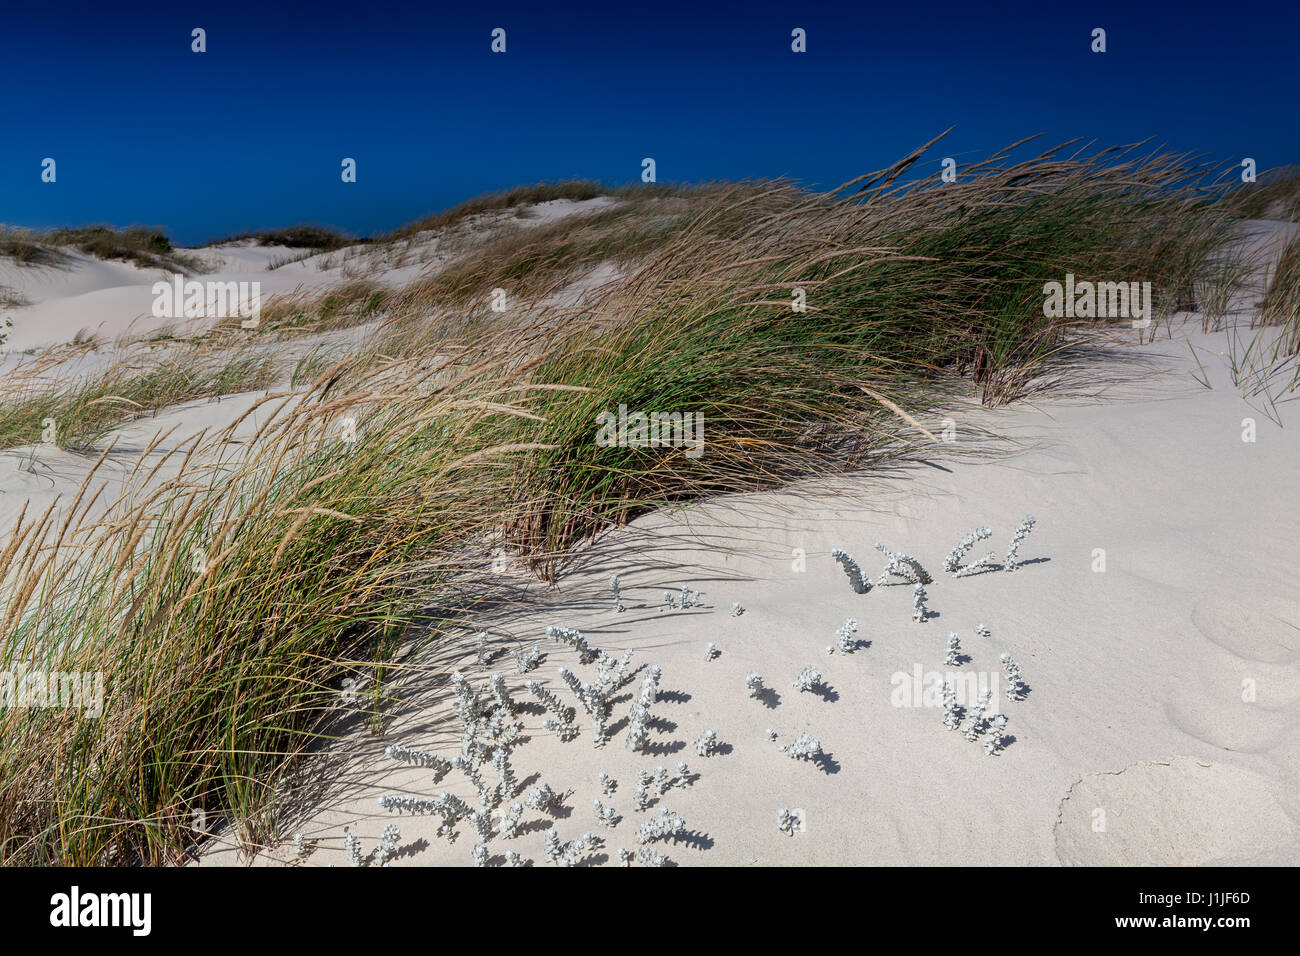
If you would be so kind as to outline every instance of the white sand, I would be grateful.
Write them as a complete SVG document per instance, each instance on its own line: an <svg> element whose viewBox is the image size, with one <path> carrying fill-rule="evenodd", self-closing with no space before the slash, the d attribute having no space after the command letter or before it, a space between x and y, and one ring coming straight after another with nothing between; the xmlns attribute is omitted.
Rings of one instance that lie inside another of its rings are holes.
<svg viewBox="0 0 1300 956"><path fill-rule="evenodd" d="M248 240L177 251L200 261L210 271L190 277L205 282L260 281L264 306L273 296L324 290L361 277L397 288L443 266L463 247L503 229L532 229L569 216L587 214L607 208L615 202L605 196L582 201L555 200L526 207L517 215L514 209L475 215L445 234L421 233L394 247L353 246L291 262L283 261L307 252L280 246L258 246ZM173 271L143 268L124 261L102 261L65 248L66 260L56 265L21 265L0 256L0 288L14 291L28 303L0 312L14 322L2 351L13 353L71 341L82 329L110 341L124 335L145 335L165 328L180 333L198 330L204 323L153 317L153 283L172 280Z"/></svg>

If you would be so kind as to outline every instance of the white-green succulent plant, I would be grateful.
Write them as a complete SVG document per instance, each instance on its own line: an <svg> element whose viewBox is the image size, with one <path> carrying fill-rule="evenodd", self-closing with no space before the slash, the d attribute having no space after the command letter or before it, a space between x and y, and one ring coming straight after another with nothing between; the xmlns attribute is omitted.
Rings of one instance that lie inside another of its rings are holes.
<svg viewBox="0 0 1300 956"><path fill-rule="evenodd" d="M526 793L524 801L525 806L533 810L543 811L556 800L556 796L549 786L545 783L531 786Z"/></svg>
<svg viewBox="0 0 1300 956"><path fill-rule="evenodd" d="M928 595L923 584L917 583L913 589L913 612L912 617L914 621L923 622L927 620L929 616L929 611L926 603Z"/></svg>
<svg viewBox="0 0 1300 956"><path fill-rule="evenodd" d="M781 748L790 757L803 760L813 760L822 750L820 741L809 733L805 731L800 733L794 742Z"/></svg>
<svg viewBox="0 0 1300 956"><path fill-rule="evenodd" d="M711 729L705 729L700 737L695 741L695 749L698 756L705 757L709 757L715 752L717 744L717 735L715 730Z"/></svg>
<svg viewBox="0 0 1300 956"><path fill-rule="evenodd" d="M989 725L984 738L984 747L986 755L998 755L1004 748L1004 734L1007 721L1006 714L997 714L989 721Z"/></svg>
<svg viewBox="0 0 1300 956"><path fill-rule="evenodd" d="M811 692L816 686L822 682L823 676L819 670L811 666L806 666L800 671L795 680L793 686L801 692Z"/></svg>
<svg viewBox="0 0 1300 956"><path fill-rule="evenodd" d="M983 731L985 722L984 718L992 698L992 691L987 688L982 689L976 702L972 707L963 730L963 735L967 740L976 741Z"/></svg>
<svg viewBox="0 0 1300 956"><path fill-rule="evenodd" d="M433 779L436 782L452 768L449 761L429 752L408 748L399 744L394 744L385 748L385 755L394 761L418 767L429 768L435 771Z"/></svg>
<svg viewBox="0 0 1300 956"><path fill-rule="evenodd" d="M594 799L593 806L598 819L605 827L612 828L616 826L617 814L614 808L605 806L600 799Z"/></svg>
<svg viewBox="0 0 1300 956"><path fill-rule="evenodd" d="M659 840L675 839L684 832L686 824L685 818L665 807L661 807L657 815L647 818L640 826L636 832L635 837L637 843L643 845Z"/></svg>
<svg viewBox="0 0 1300 956"><path fill-rule="evenodd" d="M523 802L514 801L503 814L499 828L501 835L509 839L516 835L524 809Z"/></svg>
<svg viewBox="0 0 1300 956"><path fill-rule="evenodd" d="M1023 685L1021 668L1009 653L1005 652L1000 655L1000 659L1007 684L1005 695L1008 701L1016 701L1022 699L1023 695L1022 685Z"/></svg>
<svg viewBox="0 0 1300 956"><path fill-rule="evenodd" d="M600 772L597 778L602 794L606 796L610 796L617 790L617 781L605 772Z"/></svg>
<svg viewBox="0 0 1300 956"><path fill-rule="evenodd" d="M848 578L852 588L856 593L863 594L868 593L872 586L871 582L865 579L858 563L852 555L840 548L836 548L831 551L832 558L840 564Z"/></svg>
<svg viewBox="0 0 1300 956"><path fill-rule="evenodd" d="M780 808L777 812L778 829L789 836L793 836L798 826L799 821L789 808Z"/></svg>
<svg viewBox="0 0 1300 956"><path fill-rule="evenodd" d="M397 844L400 838L399 830L396 824L390 823L383 828L380 841L372 852L371 865L379 867L387 866L388 862L395 853Z"/></svg>
<svg viewBox="0 0 1300 956"><path fill-rule="evenodd" d="M964 537L960 543L946 556L943 566L944 570L959 577L972 573L995 562L997 557L993 552L989 552L986 556L963 567L961 563L966 554L980 541L991 537L993 531L985 526L974 530Z"/></svg>
<svg viewBox="0 0 1300 956"><path fill-rule="evenodd" d="M574 629L556 626L547 626L546 633L552 640L569 646L578 653L580 664L587 664L596 658L597 651L590 647L580 631Z"/></svg>
<svg viewBox="0 0 1300 956"><path fill-rule="evenodd" d="M1018 553L1020 546L1033 528L1036 522L1033 514L1028 514L1017 527L1010 542L1004 564L1006 571L1015 571L1019 565Z"/></svg>
<svg viewBox="0 0 1300 956"><path fill-rule="evenodd" d="M960 641L956 632L950 632L947 641L947 648L944 663L947 666L960 666L961 660L961 654Z"/></svg>
<svg viewBox="0 0 1300 956"><path fill-rule="evenodd" d="M844 654L850 653L856 648L857 644L855 636L858 630L858 622L852 618L848 618L845 622L837 631L835 649Z"/></svg>
<svg viewBox="0 0 1300 956"><path fill-rule="evenodd" d="M944 715L943 720L944 725L947 729L954 730L958 728L960 719L955 690L950 682L945 680L942 686Z"/></svg>
<svg viewBox="0 0 1300 956"><path fill-rule="evenodd" d="M877 580L877 584L884 584L891 575L899 577L908 583L919 584L930 584L933 580L931 576L914 556L906 553L889 551L881 542L876 542L875 548L886 556L886 564L881 574Z"/></svg>
<svg viewBox="0 0 1300 956"><path fill-rule="evenodd" d="M535 669L539 664L541 653L539 644L534 643L528 650L513 648L509 651L519 674L525 674Z"/></svg>

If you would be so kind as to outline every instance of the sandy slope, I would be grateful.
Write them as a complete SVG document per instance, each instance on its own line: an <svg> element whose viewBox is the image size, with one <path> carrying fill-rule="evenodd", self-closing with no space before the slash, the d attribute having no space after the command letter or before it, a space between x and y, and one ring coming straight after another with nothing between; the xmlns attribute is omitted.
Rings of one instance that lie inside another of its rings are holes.
<svg viewBox="0 0 1300 956"><path fill-rule="evenodd" d="M497 649L540 641L546 656L535 676L576 706L556 675L558 665L592 677L570 650L545 641L546 624L578 627L595 646L616 654L629 647L640 670L619 697L614 738L600 750L579 706L580 737L566 744L541 727L541 713L520 709L527 740L511 753L517 777L564 793L562 807L548 814L526 810L524 834L488 843L495 863L508 847L543 865L543 831L553 824L564 842L592 830L607 840L588 862L608 862L648 814L632 811L636 772L687 760L695 781L658 801L687 818L687 839L657 847L677 864L1089 864L1300 863L1300 597L1294 584L1300 571L1300 448L1293 411L1285 431L1246 405L1226 379L1224 337L1192 327L1134 353L1151 364L1098 402L1052 400L997 413L978 409L958 418L957 443L892 472L710 502L678 512L650 515L586 548L559 587L547 590L507 573L514 597L479 625L494 632ZM460 736L444 675L458 666L479 686L499 670L519 703L531 700L504 649L482 667L466 640L411 656L394 723L381 738L359 726L312 770L325 789L303 788L304 816L287 807L283 838L298 829L319 846L303 865L344 865L343 837L356 832L368 854L388 821L401 827L399 864L469 864L476 837L464 821L453 846L436 835L438 817L388 816L375 805L382 792L429 796L444 788L475 802L465 777L402 767L382 756L390 742L453 756ZM1003 650L1021 663L1029 690L1025 700L1001 703L1013 741L995 758L943 726L938 706L907 706L897 690L915 670L982 674L994 682ZM885 586L857 596L828 552L839 545L857 556L869 574L879 573L876 541L916 554L938 579L929 589L932 620L913 623L909 586ZM988 523L1000 551L1026 511L1039 522L1021 550L1022 568L955 579L941 571L944 554L970 529ZM650 663L664 670L649 754L633 754L624 746L629 701ZM816 763L793 760L764 738L768 727L785 743L805 729L820 739L826 756ZM620 781L609 804L623 817L614 829L602 828L591 809L601 770ZM827 657L837 628L851 615L868 646ZM703 607L665 611L661 595L685 585L704 591ZM790 838L776 828L778 807L804 809L807 828ZM799 693L791 681L809 663L823 671L824 693ZM954 630L972 661L943 668L945 638ZM760 671L775 694L765 701L747 698L743 678ZM721 752L699 758L692 744L706 727L717 729ZM605 585L611 572L623 577L625 611L611 610ZM1200 349L1213 389L1196 384L1188 340ZM233 850L218 848L204 856L204 865L237 862ZM999 445L978 439L984 425L1013 440ZM1246 417L1256 419L1257 441L1241 440ZM257 861L292 858L286 846ZM709 640L722 654L706 661Z"/></svg>
<svg viewBox="0 0 1300 956"><path fill-rule="evenodd" d="M281 246L260 246L244 241L178 251L199 260L208 271L192 277L204 282L259 281L264 304L276 295L325 289L363 277L398 288L447 263L461 246L474 243L502 228L535 228L568 216L595 212L615 202L605 196L583 201L557 200L531 205L517 214L513 209L473 216L446 235L424 232L394 246L371 247L360 245L286 262L305 252ZM0 256L0 288L14 290L29 304L5 310L3 315L14 321L3 350L13 353L72 340L82 329L112 341L122 335L144 335L164 328L181 333L199 328L203 323L153 317L153 283L170 280L173 273L159 269L145 269L124 261L105 262L65 249L66 259L58 265L22 266Z"/></svg>

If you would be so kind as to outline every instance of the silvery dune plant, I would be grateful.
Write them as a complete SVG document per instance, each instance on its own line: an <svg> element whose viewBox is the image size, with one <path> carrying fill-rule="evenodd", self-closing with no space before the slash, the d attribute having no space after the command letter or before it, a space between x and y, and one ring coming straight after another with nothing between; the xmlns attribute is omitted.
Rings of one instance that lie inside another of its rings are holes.
<svg viewBox="0 0 1300 956"><path fill-rule="evenodd" d="M464 675L459 671L454 671L450 679L454 696L452 704L454 711L463 722L470 723L478 719L482 711L482 705L477 693L471 689Z"/></svg>
<svg viewBox="0 0 1300 956"><path fill-rule="evenodd" d="M492 762L493 766L497 773L499 780L498 791L500 800L504 802L513 798L517 792L519 784L509 760L505 747L498 747L493 751Z"/></svg>
<svg viewBox="0 0 1300 956"><path fill-rule="evenodd" d="M745 684L748 696L752 698L758 697L765 689L762 675L756 672L752 672L746 675Z"/></svg>
<svg viewBox="0 0 1300 956"><path fill-rule="evenodd" d="M1000 753L1004 745L1004 734L1007 721L1006 714L997 714L990 720L988 729L985 734L984 747L986 755L992 756Z"/></svg>
<svg viewBox="0 0 1300 956"><path fill-rule="evenodd" d="M657 702L659 689L659 684L662 674L661 668L657 665L652 665L642 683L637 703L643 708L648 710L650 706Z"/></svg>
<svg viewBox="0 0 1300 956"><path fill-rule="evenodd" d="M777 812L778 827L780 831L790 836L794 835L799 821L789 808L780 808Z"/></svg>
<svg viewBox="0 0 1300 956"><path fill-rule="evenodd" d="M519 674L525 674L535 669L538 665L541 654L539 645L535 643L528 650L523 650L512 648L509 653L514 661Z"/></svg>
<svg viewBox="0 0 1300 956"><path fill-rule="evenodd" d="M695 749L698 756L705 757L709 757L714 753L717 743L717 735L715 730L711 729L705 729L700 737L695 741Z"/></svg>
<svg viewBox="0 0 1300 956"><path fill-rule="evenodd" d="M514 704L509 695L505 680L501 674L497 673L492 675L489 681L490 691L498 707L506 714L514 714Z"/></svg>
<svg viewBox="0 0 1300 956"><path fill-rule="evenodd" d="M819 670L810 666L806 666L798 674L793 684L795 688L802 692L811 692L816 686L822 682L823 676Z"/></svg>
<svg viewBox="0 0 1300 956"><path fill-rule="evenodd" d="M609 694L621 688L629 678L628 670L633 652L627 649L621 658L615 659L602 651L597 662L597 678L596 685L602 694Z"/></svg>
<svg viewBox="0 0 1300 956"><path fill-rule="evenodd" d="M646 785L638 783L635 787L633 793L633 801L634 807L638 812L647 809L652 803L652 798L649 790Z"/></svg>
<svg viewBox="0 0 1300 956"><path fill-rule="evenodd" d="M945 680L942 686L944 716L943 721L945 728L952 730L957 730L960 721L956 693L951 683Z"/></svg>
<svg viewBox="0 0 1300 956"><path fill-rule="evenodd" d="M462 733L460 745L460 757L474 764L480 763L486 754L487 745L480 737L479 733L480 727L478 721L469 721L465 726Z"/></svg>
<svg viewBox="0 0 1300 956"><path fill-rule="evenodd" d="M667 858L650 847L642 847L637 850L636 855L637 861L643 865L649 867L663 867L667 865Z"/></svg>
<svg viewBox="0 0 1300 956"><path fill-rule="evenodd" d="M1019 567L1018 554L1019 548L1036 523L1033 514L1028 514L1017 527L1010 542L1004 564L1006 571L1014 571Z"/></svg>
<svg viewBox="0 0 1300 956"><path fill-rule="evenodd" d="M858 622L854 619L848 618L845 622L836 632L836 640L835 649L844 654L851 653L855 648L857 643L855 637L858 630Z"/></svg>
<svg viewBox="0 0 1300 956"><path fill-rule="evenodd" d="M720 655L715 642L708 642L706 645L706 661L711 661Z"/></svg>
<svg viewBox="0 0 1300 956"><path fill-rule="evenodd" d="M924 585L917 583L913 589L913 612L912 617L914 621L923 622L928 619L929 613L926 603L928 596Z"/></svg>
<svg viewBox="0 0 1300 956"><path fill-rule="evenodd" d="M821 742L806 731L800 733L794 742L782 748L789 757L804 760L813 760L821 751Z"/></svg>
<svg viewBox="0 0 1300 956"><path fill-rule="evenodd" d="M593 802L593 806L598 820L605 826L612 829L616 824L617 815L615 810L611 807L606 807L598 797Z"/></svg>
<svg viewBox="0 0 1300 956"><path fill-rule="evenodd" d="M572 722L575 716L574 708L565 705L551 692L535 680L528 680L525 686L556 718L565 723Z"/></svg>
<svg viewBox="0 0 1300 956"><path fill-rule="evenodd" d="M679 761L676 765L677 776L671 785L684 789L689 789L693 786L690 780L690 772L686 761Z"/></svg>
<svg viewBox="0 0 1300 956"><path fill-rule="evenodd" d="M509 867L521 867L526 865L526 862L519 853L511 849L505 850L505 865Z"/></svg>
<svg viewBox="0 0 1300 956"><path fill-rule="evenodd" d="M514 801L503 814L500 825L500 834L508 839L515 837L525 807L522 802Z"/></svg>
<svg viewBox="0 0 1300 956"><path fill-rule="evenodd" d="M578 653L580 664L587 664L594 660L597 652L590 647L580 631L574 629L551 625L547 627L546 633L552 640L569 646Z"/></svg>
<svg viewBox="0 0 1300 956"><path fill-rule="evenodd" d="M566 867L575 866L580 860L584 852L589 848L594 849L600 845L600 839L593 834L589 833L584 834L576 840L565 843L559 841L557 831L551 827L545 834L544 843L544 850L547 857L555 866Z"/></svg>
<svg viewBox="0 0 1300 956"><path fill-rule="evenodd" d="M611 796L617 788L617 781L605 772L600 772L597 778L602 794L606 796Z"/></svg>
<svg viewBox="0 0 1300 956"><path fill-rule="evenodd" d="M961 662L961 654L960 641L956 632L950 632L947 641L946 655L944 661L945 666L959 666Z"/></svg>
<svg viewBox="0 0 1300 956"><path fill-rule="evenodd" d="M543 811L556 800L555 794L548 785L543 783L538 785L531 786L526 793L524 804L529 808L539 811Z"/></svg>
<svg viewBox="0 0 1300 956"><path fill-rule="evenodd" d="M661 807L657 815L647 818L639 827L635 835L635 839L638 844L644 845L657 840L667 840L679 836L685 829L686 823L685 818L665 807Z"/></svg>
<svg viewBox="0 0 1300 956"><path fill-rule="evenodd" d="M831 551L832 558L840 564L848 578L852 589L859 594L867 594L873 585L865 579L858 563L849 553L840 548L836 548Z"/></svg>
<svg viewBox="0 0 1300 956"><path fill-rule="evenodd" d="M662 765L657 765L649 783L655 792L656 796L661 797L671 785L671 780L667 768Z"/></svg>
<svg viewBox="0 0 1300 956"><path fill-rule="evenodd" d="M919 584L930 584L933 580L931 576L914 556L906 553L889 551L881 542L875 542L875 548L886 556L886 564L881 574L877 580L877 584L884 584L891 575L899 577L908 583Z"/></svg>
<svg viewBox="0 0 1300 956"><path fill-rule="evenodd" d="M466 815L466 818L474 829L480 841L485 842L489 840L491 836L490 818L486 813L478 811L472 811Z"/></svg>
<svg viewBox="0 0 1300 956"><path fill-rule="evenodd" d="M349 833L345 839L345 853L349 867L362 867L362 858L360 848L360 842L355 834Z"/></svg>
<svg viewBox="0 0 1300 956"><path fill-rule="evenodd" d="M992 691L987 688L982 689L976 702L973 706L967 719L963 734L967 740L976 741L984 729L984 716L992 699Z"/></svg>
<svg viewBox="0 0 1300 956"><path fill-rule="evenodd" d="M434 781L436 782L452 768L449 761L429 752L408 748L398 744L386 746L385 755L396 762L403 763L418 767L434 769Z"/></svg>
<svg viewBox="0 0 1300 956"><path fill-rule="evenodd" d="M651 715L648 709L638 703L632 707L629 718L626 740L626 748L635 752L641 751L648 741L648 723Z"/></svg>
<svg viewBox="0 0 1300 956"><path fill-rule="evenodd" d="M473 845L472 854L472 859L474 867L486 867L489 859L489 852L486 845L481 843Z"/></svg>
<svg viewBox="0 0 1300 956"><path fill-rule="evenodd" d="M394 855L401 834L396 824L390 823L383 828L380 841L372 853L372 865L380 867L387 866L390 858Z"/></svg>
<svg viewBox="0 0 1300 956"><path fill-rule="evenodd" d="M981 527L976 529L965 536L957 546L946 556L943 567L945 571L960 577L973 572L978 569L989 565L996 561L996 554L990 552L984 557L964 567L961 563L966 554L980 541L991 537L993 531L987 527Z"/></svg>
<svg viewBox="0 0 1300 956"><path fill-rule="evenodd" d="M625 609L621 601L620 590L620 581L617 573L610 576L609 587L613 603L613 610L616 612L621 612Z"/></svg>
<svg viewBox="0 0 1300 956"><path fill-rule="evenodd" d="M1009 701L1016 701L1022 699L1022 673L1019 665L1009 653L1005 652L1000 655L1000 659L1007 684L1005 695Z"/></svg>
<svg viewBox="0 0 1300 956"><path fill-rule="evenodd" d="M744 614L745 610L739 602L733 602L731 608L731 616L738 617Z"/></svg>
<svg viewBox="0 0 1300 956"><path fill-rule="evenodd" d="M469 781L475 789L482 806L489 809L496 805L498 794L497 788L487 786L476 768L471 762L460 756L456 756L451 760L452 767L460 771Z"/></svg>
<svg viewBox="0 0 1300 956"><path fill-rule="evenodd" d="M484 631L477 634L475 651L477 663L481 666L485 666L491 659L494 655L494 652L489 652L488 646L489 638L488 632Z"/></svg>

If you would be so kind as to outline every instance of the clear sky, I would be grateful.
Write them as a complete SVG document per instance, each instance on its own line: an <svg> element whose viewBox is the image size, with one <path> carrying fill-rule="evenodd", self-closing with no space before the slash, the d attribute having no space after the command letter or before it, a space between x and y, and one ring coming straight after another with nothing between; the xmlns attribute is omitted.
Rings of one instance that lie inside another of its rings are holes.
<svg viewBox="0 0 1300 956"><path fill-rule="evenodd" d="M828 187L893 161L951 125L957 127L936 156L970 160L1036 132L1052 143L1079 136L1109 144L1154 137L1173 148L1227 160L1253 156L1261 169L1300 161L1300 3L1126 3L812 2L683 3L441 2L143 2L127 4L10 2L0 16L0 223L40 227L98 222L165 226L178 241L192 244L234 232L313 221L361 234L387 229L480 193L538 181L578 177L617 183L639 180L642 157L654 157L660 182L784 176ZM357 183L341 182L342 158L358 160ZM191 53L192 28L207 30L207 53ZM507 53L489 51L494 27L507 30ZM1089 51L1094 27L1107 30L1107 53ZM807 30L807 53L791 52L793 28ZM57 161L57 183L40 181L45 156Z"/></svg>

